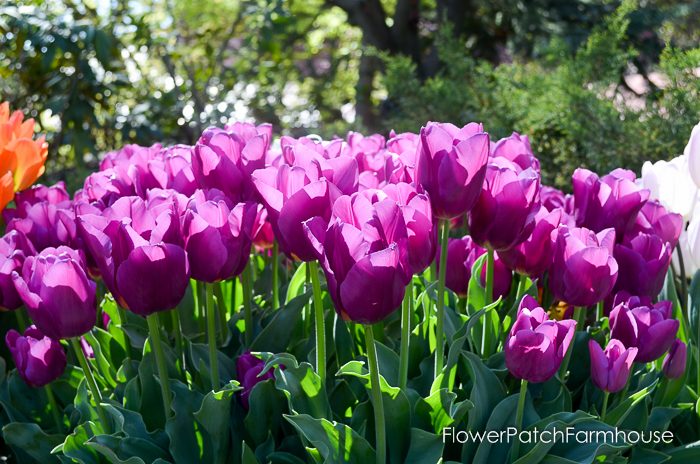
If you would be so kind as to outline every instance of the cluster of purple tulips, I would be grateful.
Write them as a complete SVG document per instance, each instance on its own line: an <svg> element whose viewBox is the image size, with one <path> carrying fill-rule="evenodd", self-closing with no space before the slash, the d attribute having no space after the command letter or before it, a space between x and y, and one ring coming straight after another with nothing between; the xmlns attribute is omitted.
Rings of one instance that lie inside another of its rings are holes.
<svg viewBox="0 0 700 464"><path fill-rule="evenodd" d="M237 124L205 130L195 146L129 146L106 155L99 168L71 198L62 185L39 186L17 194L14 208L3 211L7 231L0 241L0 306L12 311L24 305L33 323L22 335L12 330L5 337L21 376L32 386L43 386L60 376L67 362L60 340L70 340L90 381L79 338L97 324L96 280L101 280L121 308L147 318L156 358L162 361L157 313L174 309L183 298L192 278L204 284L208 303L218 282L239 278L248 297L252 277L247 264L254 251L273 254L273 279L277 279L279 251L290 261L307 262L313 291L317 374L325 379L325 332L319 265L325 276L328 294L342 319L367 325L379 322L395 311L411 312L414 276L429 272L435 286L435 374L443 371L445 354L444 318L447 289L464 297L475 265L481 259L479 278L487 306L514 293L520 306L504 346L507 369L523 384L546 382L559 371L565 379L575 332L609 315L609 340L604 350L595 340L590 342L591 376L596 386L608 394L624 389L634 362L647 364L664 356L663 371L671 379L684 375L687 346L676 338L679 324L668 301L657 301L683 226L682 216L669 212L639 185L632 172L619 169L601 177L585 169L577 169L572 178L573 195L540 184L540 163L533 154L527 137L517 134L493 142L480 124L429 123L418 133L364 136L357 133L325 142L313 137L282 137L273 144L270 125ZM262 361L248 353L238 360L239 379L247 393L261 379ZM212 304L207 314L214 390L220 387L216 365L216 325L226 321ZM379 376L372 330L366 330L368 364L373 386L379 384ZM402 331L400 386L405 388L410 319L405 316ZM246 341L250 342L253 330L249 302L244 301ZM384 424L380 392L373 397L376 424ZM166 415L170 413L168 382L161 382ZM377 425L377 454L384 456L382 430ZM278 281L273 280L273 308L279 308ZM98 409L100 394L93 379L91 387ZM160 378L167 378L167 369L159 362ZM468 235L449 237L464 229Z"/></svg>

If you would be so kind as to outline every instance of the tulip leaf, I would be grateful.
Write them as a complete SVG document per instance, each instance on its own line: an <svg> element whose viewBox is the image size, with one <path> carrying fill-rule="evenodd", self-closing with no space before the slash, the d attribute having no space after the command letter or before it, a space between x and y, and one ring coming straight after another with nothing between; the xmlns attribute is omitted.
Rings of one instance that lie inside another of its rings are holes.
<svg viewBox="0 0 700 464"><path fill-rule="evenodd" d="M690 328L690 338L696 345L700 343L700 270L698 270L693 277L688 292L688 309Z"/></svg>
<svg viewBox="0 0 700 464"><path fill-rule="evenodd" d="M330 417L330 406L323 383L312 367L309 363L301 363L297 366L288 366L284 369L275 369L275 384L277 388L285 393L291 411L299 414L303 414L318 418L325 417Z"/></svg>
<svg viewBox="0 0 700 464"><path fill-rule="evenodd" d="M444 428L456 423L461 423L465 416L475 405L469 400L464 400L456 403L457 394L448 390L443 388L434 392L426 398L419 398L415 404L413 417L414 425L418 426L422 429L431 430L435 433L440 433Z"/></svg>
<svg viewBox="0 0 700 464"><path fill-rule="evenodd" d="M94 435L90 429L95 426L93 422L87 422L76 427L71 434L66 437L64 443L55 448L52 453L60 452L67 457L71 458L72 462L77 462L83 464L98 464L101 462L97 451L85 445Z"/></svg>
<svg viewBox="0 0 700 464"><path fill-rule="evenodd" d="M307 273L307 264L303 261L297 268L288 284L287 291L284 304L287 304L302 293L304 289L304 284L306 283Z"/></svg>
<svg viewBox="0 0 700 464"><path fill-rule="evenodd" d="M63 435L56 434L52 435L47 434L35 423L11 422L2 428L2 435L6 444L11 446L17 457L29 456L32 459L41 464L45 463L51 459L51 450L62 443L64 439Z"/></svg>
<svg viewBox="0 0 700 464"><path fill-rule="evenodd" d="M685 464L693 462L698 462L700 459L700 441L691 443L668 450L663 451L671 457L669 464Z"/></svg>
<svg viewBox="0 0 700 464"><path fill-rule="evenodd" d="M630 458L630 462L634 464L660 464L665 463L671 460L670 456L662 452L647 448L641 447L633 447Z"/></svg>
<svg viewBox="0 0 700 464"><path fill-rule="evenodd" d="M226 385L222 389L215 391L211 391L205 395L200 408L192 415L202 429L205 453L205 456L208 450L213 457L205 461L215 463L224 462L229 446L229 430L231 403L234 392L240 390L238 383L234 381Z"/></svg>
<svg viewBox="0 0 700 464"><path fill-rule="evenodd" d="M249 410L244 420L245 430L251 435L252 441L256 444L260 444L265 441L269 433L277 435L282 424L282 415L288 412L286 398L283 393L275 389L273 380L266 380L256 384L252 389L248 398Z"/></svg>
<svg viewBox="0 0 700 464"><path fill-rule="evenodd" d="M652 392L657 382L656 380L652 384L626 398L618 405L607 413L605 422L608 424L618 426L624 422L627 417L632 411L635 406L646 399L648 395Z"/></svg>
<svg viewBox="0 0 700 464"><path fill-rule="evenodd" d="M95 450L113 464L140 464L151 463L158 459L163 459L167 458L167 454L161 449L150 442L141 438L127 437L119 437L107 435L98 435L90 439L85 445Z"/></svg>
<svg viewBox="0 0 700 464"><path fill-rule="evenodd" d="M439 462L441 458L444 446L441 436L436 434L432 433L416 428L411 429L410 447L404 464L435 464Z"/></svg>
<svg viewBox="0 0 700 464"><path fill-rule="evenodd" d="M310 292L307 292L294 298L275 312L273 317L267 325L263 328L254 340L250 347L251 351L263 351L278 352L286 350L290 343L294 328L301 322L301 318L304 307L310 296Z"/></svg>
<svg viewBox="0 0 700 464"><path fill-rule="evenodd" d="M305 439L309 441L322 457L324 462L328 464L353 463L370 463L375 461L375 451L365 439L348 426L325 419L317 419L305 414L298 415L284 415L285 419L289 421Z"/></svg>

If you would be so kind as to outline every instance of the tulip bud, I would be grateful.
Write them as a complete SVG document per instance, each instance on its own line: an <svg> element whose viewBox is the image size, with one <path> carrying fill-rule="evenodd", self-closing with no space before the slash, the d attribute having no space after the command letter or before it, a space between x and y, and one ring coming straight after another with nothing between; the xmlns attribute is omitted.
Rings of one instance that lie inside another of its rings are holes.
<svg viewBox="0 0 700 464"><path fill-rule="evenodd" d="M672 345L663 361L662 369L665 376L672 379L682 378L685 373L687 358L687 345L679 339L676 339Z"/></svg>
<svg viewBox="0 0 700 464"><path fill-rule="evenodd" d="M37 388L48 384L61 376L66 366L66 357L65 352L59 341L48 337L33 325L25 330L24 335L20 335L17 331L11 330L7 332L5 339L21 378L29 385Z"/></svg>
<svg viewBox="0 0 700 464"><path fill-rule="evenodd" d="M240 393L241 402L247 411L249 408L249 397L253 387L259 383L269 379L274 379L274 374L272 369L268 370L265 374L260 375L265 365L264 361L256 357L251 352L247 352L236 358L236 368L239 382L243 388Z"/></svg>
<svg viewBox="0 0 700 464"><path fill-rule="evenodd" d="M615 339L611 339L604 352L596 340L589 340L589 348L591 363L591 377L594 384L600 389L607 392L614 393L622 390L627 383L632 365L639 350L634 347L626 349L622 342Z"/></svg>

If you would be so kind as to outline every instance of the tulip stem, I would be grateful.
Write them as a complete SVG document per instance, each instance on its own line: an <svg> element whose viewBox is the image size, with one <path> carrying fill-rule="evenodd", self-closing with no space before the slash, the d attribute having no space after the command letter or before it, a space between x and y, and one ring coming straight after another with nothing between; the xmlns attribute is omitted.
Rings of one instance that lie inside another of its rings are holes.
<svg viewBox="0 0 700 464"><path fill-rule="evenodd" d="M597 303L596 308L596 321L600 321L602 319L604 312L604 301L601 300L601 301Z"/></svg>
<svg viewBox="0 0 700 464"><path fill-rule="evenodd" d="M109 433L110 429L108 420L104 410L101 405L102 397L93 375L90 367L81 346L79 337L70 338L70 343L74 351L85 377L87 383L93 397L96 407L97 414L105 432L105 433Z"/></svg>
<svg viewBox="0 0 700 464"><path fill-rule="evenodd" d="M171 311L171 322L173 327L174 339L176 347L176 351L178 356L178 361L181 363L183 376L186 370L184 356L183 342L181 330L181 326L179 314L176 308Z"/></svg>
<svg viewBox="0 0 700 464"><path fill-rule="evenodd" d="M318 261L311 261L307 264L310 268L310 275L312 284L314 305L315 332L316 334L316 370L322 382L325 382L326 372L326 358L325 323L324 312L319 277Z"/></svg>
<svg viewBox="0 0 700 464"><path fill-rule="evenodd" d="M220 281L214 284L214 295L216 299L216 305L218 318L219 330L219 344L223 346L226 341L227 327L227 316L228 310L225 303L222 286L222 282Z"/></svg>
<svg viewBox="0 0 700 464"><path fill-rule="evenodd" d="M440 239L441 252L438 273L437 302L436 305L436 339L435 362L435 378L442 372L444 363L444 308L445 286L447 259L447 254L449 231L449 220L441 219L439 223Z"/></svg>
<svg viewBox="0 0 700 464"><path fill-rule="evenodd" d="M15 313L16 318L18 326L18 330L20 333L24 333L24 332L29 325L24 313L24 309L21 307L14 311Z"/></svg>
<svg viewBox="0 0 700 464"><path fill-rule="evenodd" d="M604 422L606 416L609 397L609 392L605 390L604 394L602 407L601 412L601 421Z"/></svg>
<svg viewBox="0 0 700 464"><path fill-rule="evenodd" d="M407 388L408 369L409 359L410 340L411 330L412 301L412 293L413 283L411 278L405 293L402 305L401 324L401 342L400 353L399 376L399 386L403 391Z"/></svg>
<svg viewBox="0 0 700 464"><path fill-rule="evenodd" d="M245 343L248 347L252 344L253 338L252 300L253 296L251 281L251 277L252 267L249 263L243 271L241 275L241 280L243 296L244 315L245 325Z"/></svg>
<svg viewBox="0 0 700 464"><path fill-rule="evenodd" d="M54 395L50 384L46 384L44 387L50 407L55 424L59 433L63 433L62 411L59 411L57 402Z"/></svg>
<svg viewBox="0 0 700 464"><path fill-rule="evenodd" d="M574 339L570 345L566 353L560 368L559 373L562 382L566 383L566 376L570 360L573 350L575 342L575 332L574 335ZM582 325L580 321L583 309L582 307L576 306L574 309L573 320L577 321L576 322L576 329L580 330Z"/></svg>
<svg viewBox="0 0 700 464"><path fill-rule="evenodd" d="M524 413L525 399L526 401L528 382L525 380L521 380L521 383L515 421L515 425L516 433L521 432L522 426ZM516 437L512 447L511 454L511 462L515 462L518 458L519 454L520 439Z"/></svg>
<svg viewBox="0 0 700 464"><path fill-rule="evenodd" d="M160 329L158 323L158 313L154 313L147 316L147 320L149 331L149 336L151 343L151 348L155 356L158 373L160 380L161 391L165 417L167 421L171 416L172 411L171 406L171 394L167 366L160 334Z"/></svg>
<svg viewBox="0 0 700 464"><path fill-rule="evenodd" d="M490 248L487 249L486 276L485 303L488 306L493 302L494 274L495 259L494 250ZM481 348L482 356L487 357L490 346L489 327L489 316L485 313L482 317L482 331Z"/></svg>
<svg viewBox="0 0 700 464"><path fill-rule="evenodd" d="M375 445L376 449L376 464L384 464L386 460L386 432L384 410L380 380L379 368L375 342L371 325L365 325L365 336L367 348L367 354L370 379L370 389L374 412L376 441Z"/></svg>
<svg viewBox="0 0 700 464"><path fill-rule="evenodd" d="M280 308L279 289L279 246L276 240L273 242L272 253L272 287L273 305L273 309L276 310Z"/></svg>
<svg viewBox="0 0 700 464"><path fill-rule="evenodd" d="M210 283L205 283L206 293L206 306L207 332L209 349L210 367L211 374L212 390L216 391L219 387L220 383L219 383L218 360L216 338L216 310L214 302L213 291L214 284Z"/></svg>

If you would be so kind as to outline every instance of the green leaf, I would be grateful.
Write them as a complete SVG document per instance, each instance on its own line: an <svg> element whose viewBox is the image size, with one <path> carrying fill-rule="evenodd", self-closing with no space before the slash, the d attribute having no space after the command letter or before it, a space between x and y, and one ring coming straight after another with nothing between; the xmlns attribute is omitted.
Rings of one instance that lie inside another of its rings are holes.
<svg viewBox="0 0 700 464"><path fill-rule="evenodd" d="M375 451L363 437L347 426L336 422L331 422L326 419L317 419L305 414L289 415L284 416L297 430L307 440L316 448L326 464L355 463L371 463L375 461Z"/></svg>
<svg viewBox="0 0 700 464"><path fill-rule="evenodd" d="M292 277L288 285L287 292L285 299L285 305L298 296L303 292L304 286L306 282L306 274L307 264L303 261L297 268Z"/></svg>
<svg viewBox="0 0 700 464"><path fill-rule="evenodd" d="M475 406L470 400L464 400L460 402L455 402L458 395L443 388L434 392L428 398L419 398L414 407L414 425L420 426L423 429L433 430L436 434L441 432L444 428L456 423L460 423L468 412Z"/></svg>
<svg viewBox="0 0 700 464"><path fill-rule="evenodd" d="M236 382L231 382L218 391L211 391L204 397L201 407L193 416L206 434L202 434L205 438L204 443L205 456L214 456L204 461L217 463L224 462L229 446L229 425L231 418L231 402L234 392L241 389Z"/></svg>
<svg viewBox="0 0 700 464"><path fill-rule="evenodd" d="M671 464L686 464L700 461L700 440L695 442L665 451L672 459L667 463Z"/></svg>
<svg viewBox="0 0 700 464"><path fill-rule="evenodd" d="M329 417L331 416L330 406L326 392L322 382L320 378L309 363L302 363L297 366L288 366L284 369L275 369L275 384L277 388L285 393L291 411L301 414L306 414L316 418Z"/></svg>
<svg viewBox="0 0 700 464"><path fill-rule="evenodd" d="M629 460L630 464L661 464L669 461L671 458L670 456L662 452L647 448L641 447L634 447Z"/></svg>
<svg viewBox="0 0 700 464"><path fill-rule="evenodd" d="M51 452L54 448L62 443L64 439L63 435L47 435L36 423L11 422L3 427L2 432L4 440L16 453L20 452L25 453L39 463L45 463L49 461L57 461L55 457L51 456Z"/></svg>
<svg viewBox="0 0 700 464"><path fill-rule="evenodd" d="M244 420L245 429L251 436L253 441L256 445L264 442L267 439L269 432L276 436L282 424L282 415L288 412L286 398L283 393L276 389L272 380L266 380L255 385L250 393L248 398L249 406L249 410Z"/></svg>
<svg viewBox="0 0 700 464"><path fill-rule="evenodd" d="M90 439L86 445L95 450L107 459L111 464L140 464L151 463L158 459L166 459L168 456L166 452L154 444L144 439L131 437L119 437L111 435L98 435Z"/></svg>
<svg viewBox="0 0 700 464"><path fill-rule="evenodd" d="M474 408L470 412L467 426L469 430L482 430L489 419L493 410L506 396L506 390L499 378L488 368L478 356L473 353L462 351L462 361L470 373L473 384L469 400L474 404Z"/></svg>
<svg viewBox="0 0 700 464"><path fill-rule="evenodd" d="M441 436L422 430L415 428L411 429L410 447L404 464L437 464L441 458L444 446Z"/></svg>
<svg viewBox="0 0 700 464"><path fill-rule="evenodd" d="M617 406L606 414L605 422L608 424L620 426L627 417L632 411L634 407L645 399L653 390L658 381L654 381L652 384L641 390L631 395L625 399Z"/></svg>
<svg viewBox="0 0 700 464"><path fill-rule="evenodd" d="M688 291L688 309L690 329L690 338L696 345L700 343L698 337L698 333L700 329L700 270L698 270L693 277Z"/></svg>
<svg viewBox="0 0 700 464"><path fill-rule="evenodd" d="M270 322L265 326L252 343L250 347L250 351L259 351L263 350L273 352L285 351L289 346L293 332L293 328L297 326L300 322L304 307L309 298L310 292L306 293L294 298L278 310Z"/></svg>

